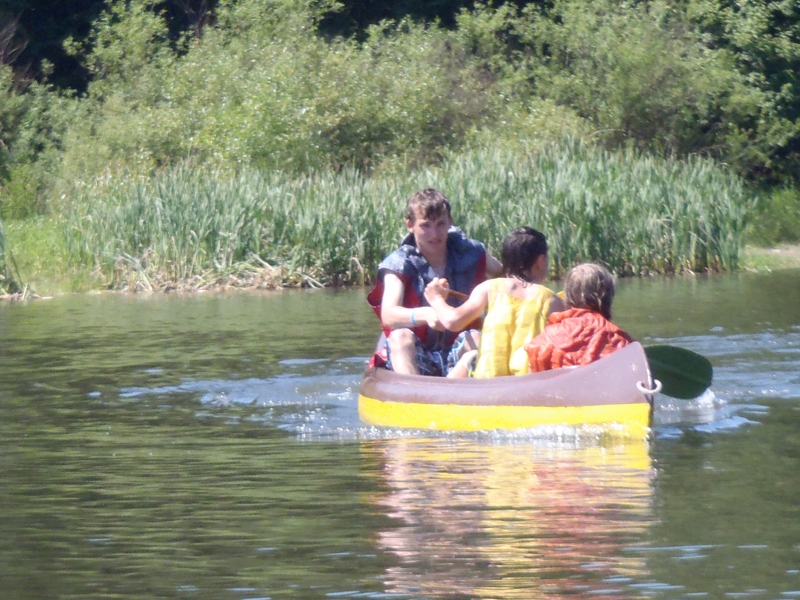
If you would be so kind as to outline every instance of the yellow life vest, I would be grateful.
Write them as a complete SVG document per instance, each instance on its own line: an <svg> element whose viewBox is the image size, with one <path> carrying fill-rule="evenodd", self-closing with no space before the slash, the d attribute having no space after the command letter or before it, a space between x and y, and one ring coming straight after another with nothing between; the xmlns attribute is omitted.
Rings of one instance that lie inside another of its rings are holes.
<svg viewBox="0 0 800 600"><path fill-rule="evenodd" d="M491 279L488 301L488 308L482 331L479 356L473 377L483 378L510 375L521 375L529 372L528 357L523 346L545 328L554 292L544 286L536 284L538 293L532 299L523 299L511 296L505 290L506 282L505 278Z"/></svg>

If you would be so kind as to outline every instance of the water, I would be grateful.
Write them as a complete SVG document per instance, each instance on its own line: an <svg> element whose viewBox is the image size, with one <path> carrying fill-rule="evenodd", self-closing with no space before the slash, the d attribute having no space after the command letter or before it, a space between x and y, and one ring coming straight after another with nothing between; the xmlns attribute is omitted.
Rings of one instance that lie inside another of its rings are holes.
<svg viewBox="0 0 800 600"><path fill-rule="evenodd" d="M622 443L574 427L508 433L437 434L367 427L357 419L357 385L378 328L361 291L177 296L80 296L0 306L0 599L109 598L253 599L258 598L551 598L564 596L626 598L800 598L800 271L771 274L623 281L615 303L615 320L644 344L671 343L708 355L716 371L711 391L692 402L658 397L650 443Z"/></svg>

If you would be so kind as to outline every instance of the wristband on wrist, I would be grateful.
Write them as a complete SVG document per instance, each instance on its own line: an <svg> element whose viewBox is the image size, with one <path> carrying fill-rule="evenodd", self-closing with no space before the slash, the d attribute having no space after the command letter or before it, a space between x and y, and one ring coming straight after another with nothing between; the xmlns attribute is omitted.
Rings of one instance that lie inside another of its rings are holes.
<svg viewBox="0 0 800 600"><path fill-rule="evenodd" d="M410 320L411 324L411 327L414 328L416 327L415 314L415 310L417 309L412 309L411 312Z"/></svg>

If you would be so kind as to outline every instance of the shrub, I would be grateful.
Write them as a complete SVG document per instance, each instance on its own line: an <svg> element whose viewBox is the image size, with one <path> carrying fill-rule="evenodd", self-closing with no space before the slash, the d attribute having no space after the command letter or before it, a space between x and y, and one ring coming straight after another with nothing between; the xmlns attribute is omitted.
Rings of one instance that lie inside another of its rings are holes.
<svg viewBox="0 0 800 600"><path fill-rule="evenodd" d="M6 179L9 175L9 167L13 159L11 151L19 134L19 124L23 119L26 109L27 99L18 92L14 79L14 74L10 67L0 64L0 179Z"/></svg>
<svg viewBox="0 0 800 600"><path fill-rule="evenodd" d="M544 15L534 5L529 5L516 25L516 33L530 54L528 68L537 93L561 105L569 106L593 124L597 137L614 146L632 144L638 148L682 156L692 153L720 153L720 143L726 134L724 113L730 96L744 87L744 79L736 73L726 53L712 50L704 45L700 36L681 12L668 3L621 3L610 0L588 3L571 0L560 0ZM756 109L755 99L739 93L738 102L747 104L747 109Z"/></svg>
<svg viewBox="0 0 800 600"><path fill-rule="evenodd" d="M0 65L0 214L5 218L23 218L42 212L46 209L44 198L52 187L60 156L60 150L63 136L74 113L75 101L67 95L59 94L46 84L19 79L8 66Z"/></svg>
<svg viewBox="0 0 800 600"><path fill-rule="evenodd" d="M91 86L84 116L71 129L64 169L83 178L118 163L143 172L189 160L234 169L249 166L295 172L346 165L370 169L386 157L405 156L418 164L439 159L443 148L459 145L469 133L489 122L491 78L473 64L472 58L449 32L408 22L371 28L364 43L340 39L325 41L316 36L316 26L326 6L309 0L245 0L219 6L216 27L207 27L203 36L173 50L166 36L166 25L144 0L116 2L96 26L87 62L97 78Z"/></svg>
<svg viewBox="0 0 800 600"><path fill-rule="evenodd" d="M687 3L687 14L702 33L709 46L725 51L730 58L733 71L748 83L747 88L732 97L725 115L731 126L726 141L731 148L727 158L745 176L770 185L780 182L800 183L800 101L800 8L796 2L782 2L774 0L749 0L745 3L728 0L693 0Z"/></svg>
<svg viewBox="0 0 800 600"><path fill-rule="evenodd" d="M43 189L42 176L32 164L23 164L11 168L7 181L0 185L0 215L4 219L23 219L44 212Z"/></svg>
<svg viewBox="0 0 800 600"><path fill-rule="evenodd" d="M749 240L758 246L771 246L782 243L795 243L800 241L800 190L793 187L783 187L764 192L760 195L749 232Z"/></svg>

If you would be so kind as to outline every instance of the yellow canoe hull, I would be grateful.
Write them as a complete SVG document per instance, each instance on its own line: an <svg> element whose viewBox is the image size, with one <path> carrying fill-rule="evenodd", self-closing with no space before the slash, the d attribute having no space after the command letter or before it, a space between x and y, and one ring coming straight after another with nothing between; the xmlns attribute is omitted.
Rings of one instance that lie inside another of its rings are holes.
<svg viewBox="0 0 800 600"><path fill-rule="evenodd" d="M644 351L640 344L634 343L605 358L585 366L520 376L489 379L451 379L402 375L381 369L369 368L363 376L359 392L359 415L365 423L377 426L452 431L508 430L551 425L581 426L586 425L602 426L612 434L635 438L647 437L652 419L652 395L645 390L654 388Z"/></svg>

